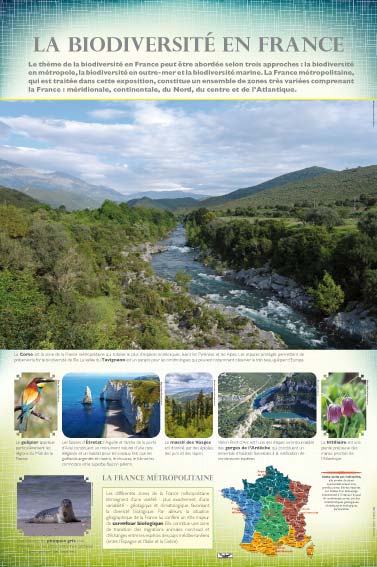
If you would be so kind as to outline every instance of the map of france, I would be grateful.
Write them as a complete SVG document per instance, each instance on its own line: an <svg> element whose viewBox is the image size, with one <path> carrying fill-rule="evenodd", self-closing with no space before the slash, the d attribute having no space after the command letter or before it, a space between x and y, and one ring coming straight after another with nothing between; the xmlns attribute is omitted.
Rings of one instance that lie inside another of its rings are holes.
<svg viewBox="0 0 377 567"><path fill-rule="evenodd" d="M245 519L244 535L240 545L244 549L251 552L258 552L270 556L274 556L286 546L297 548L306 548L307 557L313 557L314 547L310 536L306 534L306 524L304 515L302 511L303 506L307 504L311 486L290 479L272 466L268 466L265 471L265 475L259 478L253 483L243 480L243 489L227 488L222 489L222 495L237 504Z"/></svg>

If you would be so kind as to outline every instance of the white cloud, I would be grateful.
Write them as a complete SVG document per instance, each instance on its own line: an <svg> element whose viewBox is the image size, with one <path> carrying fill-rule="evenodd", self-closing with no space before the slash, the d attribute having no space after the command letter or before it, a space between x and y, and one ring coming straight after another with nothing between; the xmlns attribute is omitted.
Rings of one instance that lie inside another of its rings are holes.
<svg viewBox="0 0 377 567"><path fill-rule="evenodd" d="M1 158L12 162L19 163L30 168L42 171L63 171L82 178L88 181L95 179L101 179L101 183L117 171L117 168L103 162L93 155L89 155L83 156L77 153L66 150L58 149L43 149L20 146L5 146L0 146L0 152Z"/></svg>
<svg viewBox="0 0 377 567"><path fill-rule="evenodd" d="M2 108L0 103L0 136L8 146L1 149L1 157L32 167L59 170L113 187L124 193L151 190L175 190L179 188L216 194L255 184L293 170L315 165L339 169L376 163L376 133L371 124L371 110L369 102L257 102L159 103L151 101L117 104L92 110L87 115L94 120L66 119L25 115L1 117ZM49 108L44 104L43 110L46 114Z"/></svg>
<svg viewBox="0 0 377 567"><path fill-rule="evenodd" d="M208 373L171 373L166 375L166 384L167 390L180 389L190 389L207 388L212 386L213 382L212 376Z"/></svg>
<svg viewBox="0 0 377 567"><path fill-rule="evenodd" d="M128 115L128 112L121 110L113 108L106 108L90 111L86 114L91 117L96 119L108 121L125 117Z"/></svg>

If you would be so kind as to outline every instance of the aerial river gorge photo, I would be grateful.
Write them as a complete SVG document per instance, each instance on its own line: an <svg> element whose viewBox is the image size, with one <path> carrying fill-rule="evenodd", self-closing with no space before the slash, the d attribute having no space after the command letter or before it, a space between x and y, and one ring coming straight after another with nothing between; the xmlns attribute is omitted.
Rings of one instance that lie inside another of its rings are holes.
<svg viewBox="0 0 377 567"><path fill-rule="evenodd" d="M317 391L315 374L309 373L294 373L290 374L274 373L226 373L219 376L219 435L225 437L244 438L242 437L293 438L313 437L316 433L316 395Z"/></svg>

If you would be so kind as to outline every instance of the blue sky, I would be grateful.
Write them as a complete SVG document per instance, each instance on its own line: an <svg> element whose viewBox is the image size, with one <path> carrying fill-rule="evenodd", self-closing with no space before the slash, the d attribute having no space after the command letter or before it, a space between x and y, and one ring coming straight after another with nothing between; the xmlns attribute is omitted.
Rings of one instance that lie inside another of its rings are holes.
<svg viewBox="0 0 377 567"><path fill-rule="evenodd" d="M1 101L0 106L0 158L43 171L62 171L81 178L90 183L112 187L125 194L142 191L181 190L212 195L225 193L241 187L250 186L291 171L315 165L336 169L377 164L377 128L372 129L372 102L293 101L199 102L192 101L158 102L53 101L11 102Z"/></svg>
<svg viewBox="0 0 377 567"><path fill-rule="evenodd" d="M173 394L183 390L199 390L203 388L209 389L213 387L213 380L212 376L208 373L170 373L166 375L165 382L165 391L167 395Z"/></svg>

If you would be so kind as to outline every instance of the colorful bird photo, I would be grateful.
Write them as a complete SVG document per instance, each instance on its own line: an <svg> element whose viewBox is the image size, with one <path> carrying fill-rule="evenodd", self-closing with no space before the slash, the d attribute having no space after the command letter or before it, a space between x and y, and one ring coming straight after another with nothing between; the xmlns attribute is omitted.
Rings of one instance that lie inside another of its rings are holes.
<svg viewBox="0 0 377 567"><path fill-rule="evenodd" d="M49 437L51 433L57 429L57 382L53 379L49 373L29 373L23 373L19 379L15 381L15 385L14 392L15 396L14 403L14 427L23 437L38 438L44 438Z"/></svg>
<svg viewBox="0 0 377 567"><path fill-rule="evenodd" d="M363 434L366 428L366 381L357 373L338 373L330 373L322 383L321 409L322 419L322 428L329 438L356 438Z"/></svg>

